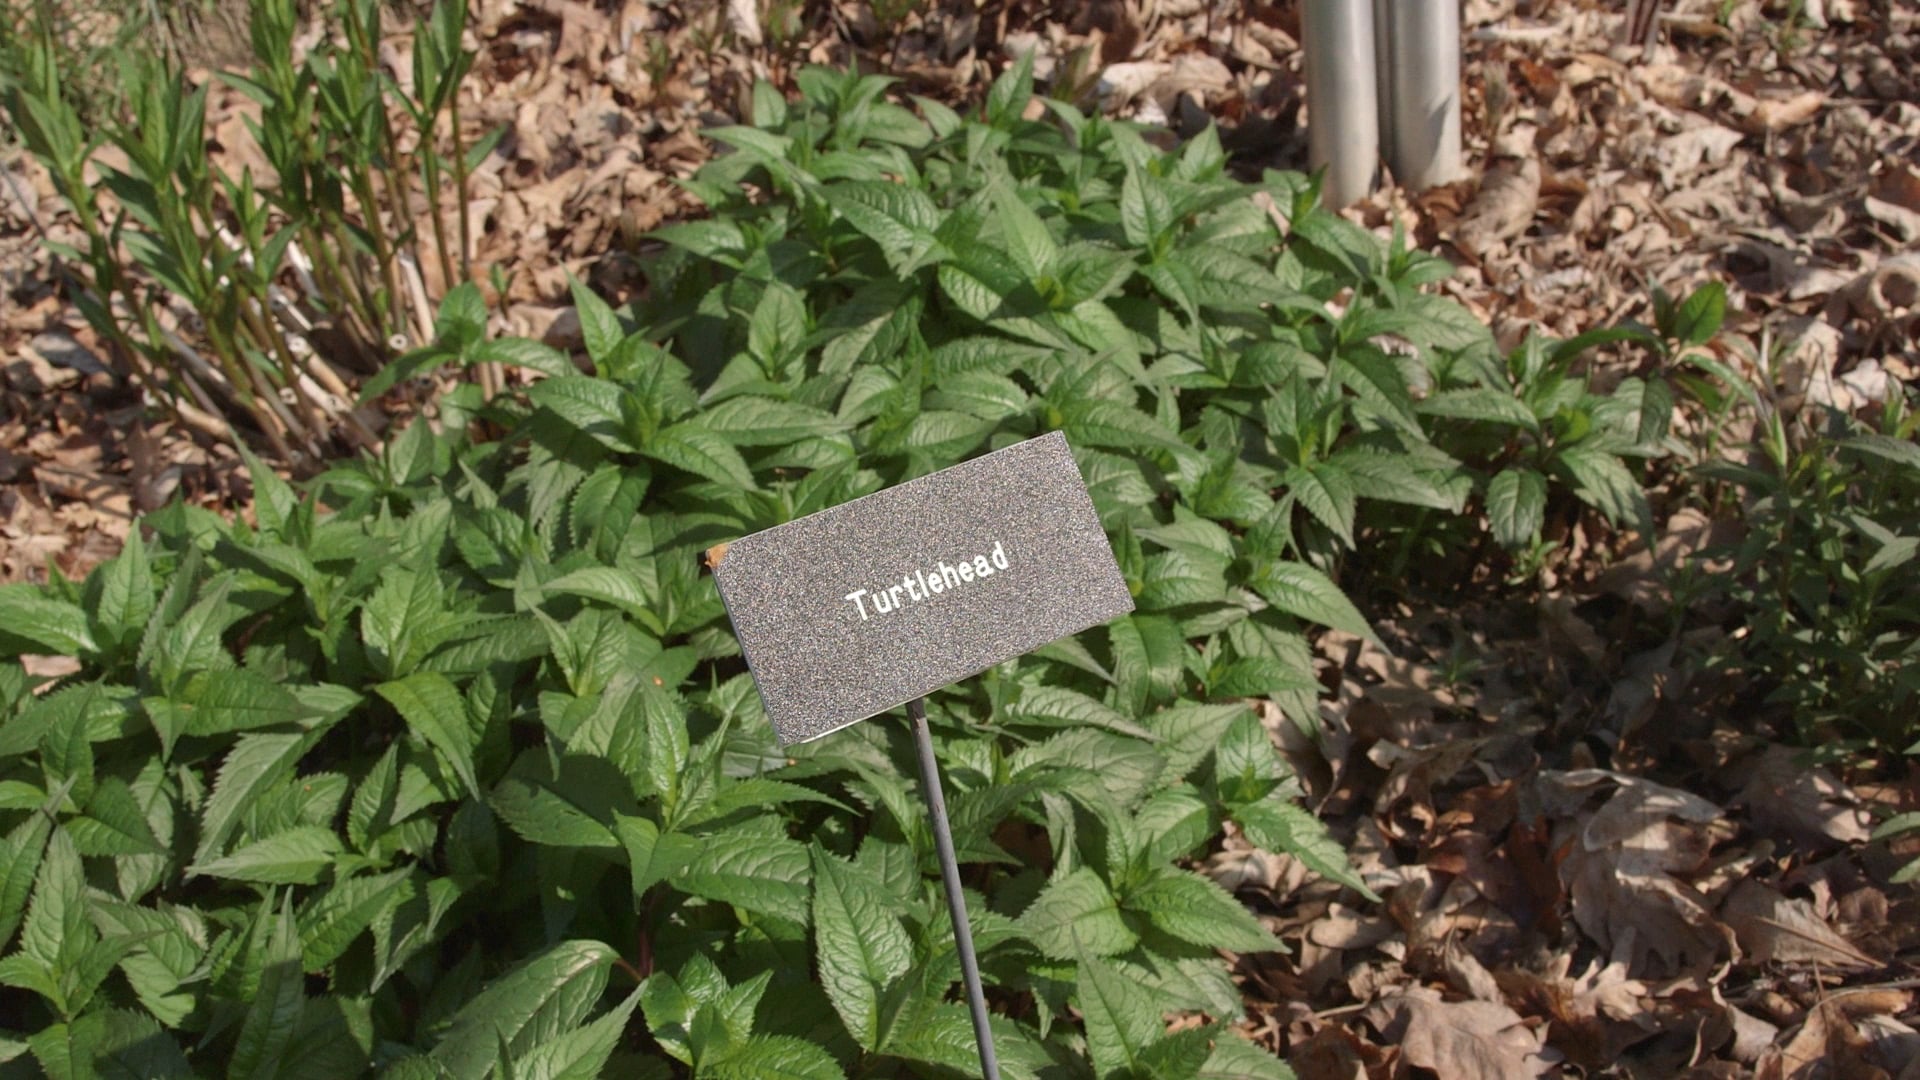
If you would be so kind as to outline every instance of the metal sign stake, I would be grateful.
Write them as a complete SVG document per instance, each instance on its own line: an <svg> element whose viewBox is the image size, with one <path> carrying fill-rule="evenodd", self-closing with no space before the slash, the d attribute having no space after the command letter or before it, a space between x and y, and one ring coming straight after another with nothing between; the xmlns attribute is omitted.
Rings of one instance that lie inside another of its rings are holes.
<svg viewBox="0 0 1920 1080"><path fill-rule="evenodd" d="M999 1072L984 994L974 947L930 729L925 712L924 698L916 697L906 704L913 723L924 796L927 802L968 1002L985 1080L999 1080Z"/></svg>
<svg viewBox="0 0 1920 1080"><path fill-rule="evenodd" d="M704 553L776 737L783 746L815 739L906 704L913 726L926 799L984 1080L999 1080L999 1070L925 703L925 696L1061 638L1130 613L1135 604L1065 434L1055 431L709 548Z"/></svg>

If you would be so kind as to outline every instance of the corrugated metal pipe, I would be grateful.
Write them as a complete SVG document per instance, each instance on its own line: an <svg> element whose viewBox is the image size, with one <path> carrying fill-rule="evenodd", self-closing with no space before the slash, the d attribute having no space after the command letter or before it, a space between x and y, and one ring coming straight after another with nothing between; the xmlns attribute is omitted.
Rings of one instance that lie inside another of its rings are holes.
<svg viewBox="0 0 1920 1080"><path fill-rule="evenodd" d="M1456 180L1462 175L1459 0L1304 0L1303 33L1306 56L1310 163L1314 169L1326 168L1322 199L1330 206L1346 206L1371 192L1382 156L1400 185L1415 191Z"/></svg>

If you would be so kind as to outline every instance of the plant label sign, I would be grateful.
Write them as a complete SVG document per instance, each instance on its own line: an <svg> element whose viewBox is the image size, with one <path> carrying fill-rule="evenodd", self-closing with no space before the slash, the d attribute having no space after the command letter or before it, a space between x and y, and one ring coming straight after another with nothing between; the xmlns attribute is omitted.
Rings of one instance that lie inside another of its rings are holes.
<svg viewBox="0 0 1920 1080"><path fill-rule="evenodd" d="M1057 639L1132 611L1132 599L1064 436L1054 432L708 550L706 557L777 736L783 744L811 740L897 706Z"/></svg>

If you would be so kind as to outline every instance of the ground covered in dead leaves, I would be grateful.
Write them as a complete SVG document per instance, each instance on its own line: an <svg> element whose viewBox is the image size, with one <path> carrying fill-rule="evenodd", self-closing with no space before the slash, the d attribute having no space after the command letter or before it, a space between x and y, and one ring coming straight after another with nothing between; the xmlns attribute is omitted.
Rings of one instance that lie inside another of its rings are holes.
<svg viewBox="0 0 1920 1080"><path fill-rule="evenodd" d="M1274 715L1272 726L1312 805L1350 846L1378 904L1232 840L1207 868L1265 914L1293 952L1241 961L1252 1029L1312 1080L1424 1075L1470 1080L1527 1076L1920 1078L1920 896L1887 880L1910 853L1865 843L1872 820L1920 807L1920 775L1817 767L1776 741L1738 689L1699 662L1720 626L1672 615L1662 571L1737 523L1676 512L1653 550L1615 556L1576 535L1533 587L1382 615L1384 647L1334 634L1320 643L1330 697L1311 737ZM1470 180L1413 197L1388 188L1348 213L1382 232L1396 224L1461 267L1447 288L1511 342L1533 325L1562 336L1647 315L1653 286L1680 295L1711 279L1729 288L1729 321L1716 358L1775 386L1781 406L1871 410L1920 358L1920 15L1901 0L1813 0L1801 5L1678 0L1651 52L1618 46L1620 6L1581 0L1469 0L1464 33ZM1217 119L1241 168L1305 166L1298 5L1112 0L1081 4L704 0L479 0L470 44L480 53L464 110L473 130L508 130L474 177L475 263L505 271L498 329L572 346L580 332L565 299L569 272L616 297L633 293L649 230L698 209L676 185L711 153L700 128L734 119L754 78L786 83L800 63L862 64L900 76L907 90L964 102L1016 52L1033 49L1048 92L1186 133ZM79 573L116 550L136 515L179 495L208 506L243 507L249 494L231 451L204 449L117 395L87 330L57 292L40 230L60 240L63 220L45 176L15 153L0 191L0 581ZM216 87L210 114L220 153L255 166L238 95ZM388 55L404 79L404 36Z"/></svg>

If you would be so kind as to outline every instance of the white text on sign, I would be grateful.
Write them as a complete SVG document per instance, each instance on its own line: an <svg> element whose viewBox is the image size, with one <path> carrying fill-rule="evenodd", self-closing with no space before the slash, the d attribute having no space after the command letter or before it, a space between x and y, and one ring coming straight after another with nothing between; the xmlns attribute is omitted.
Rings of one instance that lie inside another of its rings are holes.
<svg viewBox="0 0 1920 1080"><path fill-rule="evenodd" d="M954 565L941 560L925 572L917 568L903 577L900 583L872 590L858 589L842 598L853 603L864 621L870 618L869 608L876 614L886 614L900 610L907 603L916 603L1011 568L1001 542L996 541L990 552L958 560Z"/></svg>

